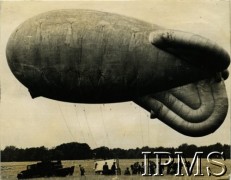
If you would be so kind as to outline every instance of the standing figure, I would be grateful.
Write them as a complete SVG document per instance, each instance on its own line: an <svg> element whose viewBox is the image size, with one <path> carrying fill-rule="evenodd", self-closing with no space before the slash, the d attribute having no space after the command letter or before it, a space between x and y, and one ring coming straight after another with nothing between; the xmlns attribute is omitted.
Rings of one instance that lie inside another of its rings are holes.
<svg viewBox="0 0 231 180"><path fill-rule="evenodd" d="M116 166L114 161L113 164L111 167L111 174L114 175L116 174Z"/></svg>
<svg viewBox="0 0 231 180"><path fill-rule="evenodd" d="M85 170L80 164L79 166L80 170L80 174L81 176L85 176Z"/></svg>
<svg viewBox="0 0 231 180"><path fill-rule="evenodd" d="M103 175L108 175L109 168L108 167L107 163L106 161L103 167Z"/></svg>

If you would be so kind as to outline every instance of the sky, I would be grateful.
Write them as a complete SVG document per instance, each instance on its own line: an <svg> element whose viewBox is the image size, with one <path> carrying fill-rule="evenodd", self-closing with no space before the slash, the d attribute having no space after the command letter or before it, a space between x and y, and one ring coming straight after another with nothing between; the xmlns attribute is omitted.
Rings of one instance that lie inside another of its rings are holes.
<svg viewBox="0 0 231 180"><path fill-rule="evenodd" d="M51 148L63 143L74 142L87 143L92 148L96 148L102 146L106 146L110 148L133 148L146 146L155 147L159 146L170 147L176 147L183 143L202 145L209 145L219 142L223 144L230 144L230 114L229 112L222 126L214 133L204 137L194 138L182 135L161 122L157 119L150 119L150 114L139 106L132 102L108 104L78 104L62 102L48 99L41 97L32 100L28 91L14 76L9 69L5 55L6 44L9 37L16 27L29 18L41 13L58 9L90 9L120 14L139 19L168 28L196 33L208 38L216 42L230 53L230 34L229 1L209 0L155 0L151 1L76 1L68 2L54 1L8 2L1 2L1 32L0 51L1 65L0 69L1 85L0 124L1 150L7 146L12 145L20 148L44 146ZM226 82L228 95L230 98L230 77Z"/></svg>

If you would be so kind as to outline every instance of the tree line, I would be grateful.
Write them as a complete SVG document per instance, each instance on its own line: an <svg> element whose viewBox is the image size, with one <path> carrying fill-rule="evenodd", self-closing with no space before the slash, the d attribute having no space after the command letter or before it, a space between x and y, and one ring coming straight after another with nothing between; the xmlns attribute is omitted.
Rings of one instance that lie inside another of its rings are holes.
<svg viewBox="0 0 231 180"><path fill-rule="evenodd" d="M186 143L181 145L176 148L172 147L154 147L154 148L146 146L141 148L131 149L126 149L116 148L110 149L104 146L97 148L91 149L89 145L85 143L71 142L73 143L65 143L49 149L43 146L39 147L27 148L24 149L13 146L8 146L3 150L1 150L1 162L24 161L30 161L53 160L73 160L96 159L109 159L113 158L126 159L134 159L143 158L142 152L147 151L155 152L162 151L169 152L173 154L177 151L183 151L185 158L193 158L195 152L200 151L204 152L203 156L205 159L210 152L215 151L224 152L225 158L230 159L230 145L217 143L212 145L206 146L202 146L198 147L195 145L189 145Z"/></svg>

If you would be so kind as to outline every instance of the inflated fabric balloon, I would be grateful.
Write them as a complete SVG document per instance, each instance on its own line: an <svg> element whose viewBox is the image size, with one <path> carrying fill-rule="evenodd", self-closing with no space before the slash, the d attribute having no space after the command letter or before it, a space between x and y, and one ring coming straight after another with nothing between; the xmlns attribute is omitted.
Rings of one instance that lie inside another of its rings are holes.
<svg viewBox="0 0 231 180"><path fill-rule="evenodd" d="M58 10L41 14L28 20L19 26L11 36L8 42L6 54L9 66L17 79L28 88L32 98L42 96L56 100L79 103L107 103L129 101L133 101L152 113L150 117L155 117L181 133L191 136L202 136L214 132L223 122L227 113L228 103L225 87L223 80L228 77L227 67L229 66L230 60L228 53L215 43L201 36L185 32L170 30L135 19L119 15L89 10Z"/></svg>

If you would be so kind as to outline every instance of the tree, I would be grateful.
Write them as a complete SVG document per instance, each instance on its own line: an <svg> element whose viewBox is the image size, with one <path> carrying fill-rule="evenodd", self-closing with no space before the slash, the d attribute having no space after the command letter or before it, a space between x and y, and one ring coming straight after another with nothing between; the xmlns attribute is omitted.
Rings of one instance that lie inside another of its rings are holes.
<svg viewBox="0 0 231 180"><path fill-rule="evenodd" d="M0 160L5 161L9 161L7 162L15 161L17 159L18 153L18 148L17 148L14 146L7 146L1 153L1 157L2 159Z"/></svg>
<svg viewBox="0 0 231 180"><path fill-rule="evenodd" d="M95 153L95 158L100 159L108 159L113 157L111 156L113 156L108 147L103 146L98 148L97 148L93 150L94 155Z"/></svg>

